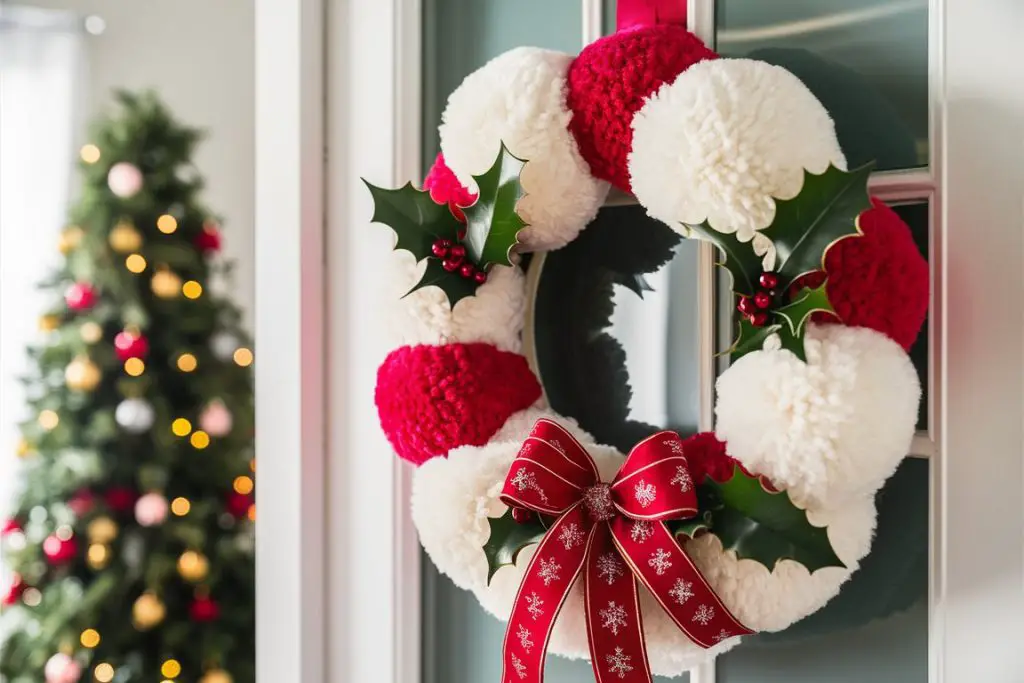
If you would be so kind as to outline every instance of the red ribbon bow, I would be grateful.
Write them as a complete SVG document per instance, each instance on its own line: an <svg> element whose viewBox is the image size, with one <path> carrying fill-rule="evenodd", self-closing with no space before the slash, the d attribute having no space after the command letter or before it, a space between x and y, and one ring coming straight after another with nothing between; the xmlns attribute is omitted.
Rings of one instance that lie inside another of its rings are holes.
<svg viewBox="0 0 1024 683"><path fill-rule="evenodd" d="M616 17L617 21L617 30L623 31L641 27L662 24L677 24L687 26L687 0L618 0Z"/></svg>
<svg viewBox="0 0 1024 683"><path fill-rule="evenodd" d="M730 613L663 523L668 519L693 517L698 511L696 492L680 437L671 431L655 434L634 447L611 483L601 483L597 467L588 452L562 426L543 418L537 422L511 466L501 494L503 503L558 517L542 539L524 575L509 620L504 645L502 683L542 683L546 647L558 613L578 575L583 574L587 630L593 668L598 682L650 683L651 677L644 642L636 581L641 581L681 630L695 643L706 649L730 637L753 633Z"/></svg>

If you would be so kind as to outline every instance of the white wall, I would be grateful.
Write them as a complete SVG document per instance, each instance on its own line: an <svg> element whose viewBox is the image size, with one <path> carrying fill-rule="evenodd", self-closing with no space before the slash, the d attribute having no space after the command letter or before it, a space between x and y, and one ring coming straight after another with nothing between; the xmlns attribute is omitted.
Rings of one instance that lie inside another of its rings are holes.
<svg viewBox="0 0 1024 683"><path fill-rule="evenodd" d="M207 129L208 137L199 149L195 163L208 182L204 202L224 218L225 255L238 263L232 293L247 315L252 312L254 276L253 257L254 157L254 3L250 0L15 0L15 4L74 11L84 16L97 15L105 21L107 27L101 35L85 37L89 61L88 84L85 95L91 111L100 111L109 103L112 88L155 88L181 121Z"/></svg>

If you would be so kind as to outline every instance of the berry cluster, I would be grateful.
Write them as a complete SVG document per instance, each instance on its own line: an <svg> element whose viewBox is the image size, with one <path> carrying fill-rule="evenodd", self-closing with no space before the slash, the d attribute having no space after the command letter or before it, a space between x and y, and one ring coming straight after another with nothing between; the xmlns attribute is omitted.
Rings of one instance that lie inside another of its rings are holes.
<svg viewBox="0 0 1024 683"><path fill-rule="evenodd" d="M776 302L776 288L779 282L777 274L767 272L760 274L759 283L762 289L751 296L741 296L736 309L755 327L762 327L768 323L770 310Z"/></svg>
<svg viewBox="0 0 1024 683"><path fill-rule="evenodd" d="M466 260L466 250L463 244L454 244L448 239L438 239L433 243L431 251L434 256L442 260L442 266L446 272L458 272L463 278L472 279L478 284L484 284L487 279L487 272L478 269L471 263Z"/></svg>

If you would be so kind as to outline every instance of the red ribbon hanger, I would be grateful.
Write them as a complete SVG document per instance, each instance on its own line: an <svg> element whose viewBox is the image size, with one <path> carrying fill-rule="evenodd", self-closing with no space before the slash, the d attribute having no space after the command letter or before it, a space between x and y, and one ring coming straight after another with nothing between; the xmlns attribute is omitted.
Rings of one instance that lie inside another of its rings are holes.
<svg viewBox="0 0 1024 683"><path fill-rule="evenodd" d="M687 0L619 0L617 4L617 30L622 31L643 26L649 26L659 24L678 24L686 27L687 21Z"/></svg>

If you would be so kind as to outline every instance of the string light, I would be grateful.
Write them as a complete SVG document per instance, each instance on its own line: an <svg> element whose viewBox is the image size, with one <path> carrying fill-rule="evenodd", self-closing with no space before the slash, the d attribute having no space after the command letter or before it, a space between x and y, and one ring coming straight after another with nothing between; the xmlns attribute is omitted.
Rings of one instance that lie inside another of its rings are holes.
<svg viewBox="0 0 1024 683"><path fill-rule="evenodd" d="M59 423L59 416L55 411L47 409L40 412L40 413L37 419L39 424L43 429L48 431L56 428Z"/></svg>
<svg viewBox="0 0 1024 683"><path fill-rule="evenodd" d="M171 512L177 516L184 516L189 513L191 506L189 500L183 497L178 497L173 500L171 504Z"/></svg>
<svg viewBox="0 0 1024 683"><path fill-rule="evenodd" d="M252 351L244 347L236 349L233 355L234 362L241 367L246 367L252 364L253 360L253 355Z"/></svg>
<svg viewBox="0 0 1024 683"><path fill-rule="evenodd" d="M190 440L192 446L198 450L206 449L210 442L210 438L208 434L201 430L197 430L191 435Z"/></svg>
<svg viewBox="0 0 1024 683"><path fill-rule="evenodd" d="M176 219L169 214L162 214L157 220L157 226L160 231L165 234L172 234L177 230L178 224Z"/></svg>
<svg viewBox="0 0 1024 683"><path fill-rule="evenodd" d="M182 292L185 297L189 299L197 299L201 296L203 289L200 283L194 280L191 280L184 283L182 287Z"/></svg>
<svg viewBox="0 0 1024 683"><path fill-rule="evenodd" d="M135 253L137 254L132 254L126 257L125 264L126 268L131 272L135 274L139 274L145 271L147 264L146 260L142 255Z"/></svg>
<svg viewBox="0 0 1024 683"><path fill-rule="evenodd" d="M85 144L80 151L80 157L85 163L90 164L96 163L101 158L101 150L94 144Z"/></svg>
<svg viewBox="0 0 1024 683"><path fill-rule="evenodd" d="M236 492L243 495L247 495L252 492L254 487L253 480L247 476L238 476L233 483L233 487Z"/></svg>
<svg viewBox="0 0 1024 683"><path fill-rule="evenodd" d="M79 329L79 334L83 341L90 344L98 342L102 338L103 332L102 327L97 323L93 321L89 321L82 324Z"/></svg>
<svg viewBox="0 0 1024 683"><path fill-rule="evenodd" d="M94 629L86 629L81 633L80 640L83 647L90 649L95 648L101 642L100 634Z"/></svg>
<svg viewBox="0 0 1024 683"><path fill-rule="evenodd" d="M100 683L110 683L113 679L115 670L111 664L103 662L96 666L94 670L94 678Z"/></svg>
<svg viewBox="0 0 1024 683"><path fill-rule="evenodd" d="M255 504L251 504L248 509L247 516L249 520L255 522L256 518L256 508Z"/></svg>
<svg viewBox="0 0 1024 683"><path fill-rule="evenodd" d="M95 569L100 569L105 566L109 558L109 551L108 547L100 543L95 543L90 545L87 554L88 561L91 567Z"/></svg>
<svg viewBox="0 0 1024 683"><path fill-rule="evenodd" d="M251 459L249 463L250 470L254 473L256 472L256 461L255 459Z"/></svg>
<svg viewBox="0 0 1024 683"><path fill-rule="evenodd" d="M125 361L124 366L125 372L132 377L137 377L144 373L145 367L144 362L138 358L130 358Z"/></svg>
<svg viewBox="0 0 1024 683"><path fill-rule="evenodd" d="M188 373L193 371L197 368L198 362L195 356L190 353L182 353L177 360L177 366L180 371Z"/></svg>
<svg viewBox="0 0 1024 683"><path fill-rule="evenodd" d="M176 678L181 672L182 668L179 662L174 659L168 659L161 665L161 675L169 679Z"/></svg>
<svg viewBox="0 0 1024 683"><path fill-rule="evenodd" d="M177 418L172 423L172 431L174 435L181 437L187 436L191 432L192 428L190 421L185 418Z"/></svg>

